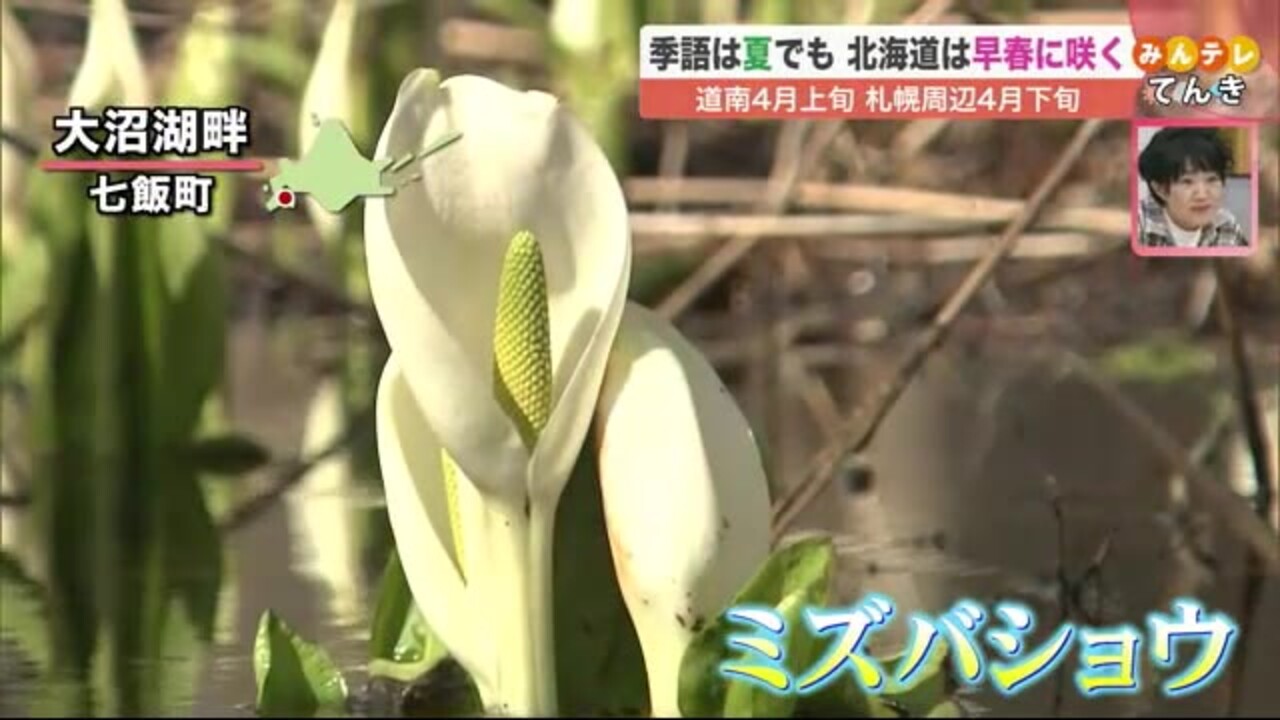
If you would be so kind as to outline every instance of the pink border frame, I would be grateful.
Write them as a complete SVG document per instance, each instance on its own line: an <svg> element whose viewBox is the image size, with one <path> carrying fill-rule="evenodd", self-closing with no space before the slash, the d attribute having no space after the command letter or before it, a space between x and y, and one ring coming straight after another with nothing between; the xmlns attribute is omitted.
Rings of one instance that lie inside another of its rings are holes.
<svg viewBox="0 0 1280 720"><path fill-rule="evenodd" d="M1144 118L1131 121L1129 166L1131 175L1130 190L1130 247L1135 255L1146 257L1237 257L1251 255L1257 248L1259 235L1258 220L1258 168L1259 164L1258 123L1250 120L1234 119L1204 119ZM1249 223L1249 244L1239 248L1210 248L1148 247L1140 243L1138 230L1140 213L1139 203L1141 178L1137 170L1137 163L1139 140L1139 129L1145 127L1229 127L1246 129L1249 141L1250 212Z"/></svg>

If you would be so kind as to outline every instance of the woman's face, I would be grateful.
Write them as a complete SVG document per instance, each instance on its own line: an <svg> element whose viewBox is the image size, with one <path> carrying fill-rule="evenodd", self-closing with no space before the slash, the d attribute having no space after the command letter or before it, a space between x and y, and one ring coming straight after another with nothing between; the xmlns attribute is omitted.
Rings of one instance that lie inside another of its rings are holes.
<svg viewBox="0 0 1280 720"><path fill-rule="evenodd" d="M1222 178L1212 172L1196 171L1187 173L1163 188L1161 194L1170 218L1179 226L1188 230L1198 230L1213 221L1222 205L1224 186Z"/></svg>

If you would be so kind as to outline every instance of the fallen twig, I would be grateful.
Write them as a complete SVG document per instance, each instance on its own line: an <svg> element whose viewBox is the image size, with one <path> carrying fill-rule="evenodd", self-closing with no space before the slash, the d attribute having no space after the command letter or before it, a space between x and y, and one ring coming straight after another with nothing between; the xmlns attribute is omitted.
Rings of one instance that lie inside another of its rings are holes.
<svg viewBox="0 0 1280 720"><path fill-rule="evenodd" d="M884 390L871 405L870 418L864 425L862 411L847 419L836 440L827 444L814 458L798 484L774 506L774 536L781 535L834 476L832 471L844 455L862 452L872 440L881 424L902 393L935 350L942 345L957 317L988 280L1062 182L1085 148L1104 123L1097 119L1085 121L1013 221L984 257L967 276L903 360Z"/></svg>

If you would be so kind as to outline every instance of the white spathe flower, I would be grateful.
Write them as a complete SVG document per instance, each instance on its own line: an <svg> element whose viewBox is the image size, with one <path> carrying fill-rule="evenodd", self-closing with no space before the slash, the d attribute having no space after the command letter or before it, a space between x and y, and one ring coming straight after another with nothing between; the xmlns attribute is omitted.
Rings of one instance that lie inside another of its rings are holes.
<svg viewBox="0 0 1280 720"><path fill-rule="evenodd" d="M391 196L365 201L365 244L372 297L391 349L378 398L379 448L391 523L412 590L428 624L475 679L486 701L511 714L547 714L556 712L551 596L551 545L556 507L588 428L625 298L630 266L630 241L625 198L606 158L587 133L550 94L516 91L488 79L466 75L440 82L437 73L420 69L404 80L374 156L395 159L420 153L439 139L459 133L462 139L437 154L409 165L407 176L421 175Z"/></svg>
<svg viewBox="0 0 1280 720"><path fill-rule="evenodd" d="M627 303L602 387L597 417L599 475L607 529L620 587L643 651L648 678L652 713L656 718L678 716L679 671L684 652L697 629L716 618L766 560L770 541L770 504L765 469L748 422L708 361L667 321L637 304Z"/></svg>
<svg viewBox="0 0 1280 720"><path fill-rule="evenodd" d="M457 76L442 82L434 71L416 70L402 83L395 105L381 135L375 157L400 158L455 132L462 139L410 168L423 176L390 196L369 198L365 208L365 242L372 297L390 346L427 421L464 474L489 494L558 496L575 460L590 420L604 367L626 296L631 256L627 209L622 189L606 158L584 128L550 94L517 91L482 76ZM498 279L513 234L531 231L541 249L549 308L552 385L551 414L534 448L526 448L512 419L495 398L492 370Z"/></svg>
<svg viewBox="0 0 1280 720"><path fill-rule="evenodd" d="M378 388L376 407L376 436L389 520L395 535L396 545L409 587L424 618L454 658L471 674L484 701L492 703L497 692L495 664L501 651L499 640L481 626L489 603L476 601L473 585L465 584L454 569L462 544L471 549L467 556L474 556L482 526L479 494L472 483L457 483L455 500L465 539L460 543L451 533L450 508L446 488L442 445L412 395L403 369L394 353L386 363ZM495 625L497 618L487 618L488 622Z"/></svg>
<svg viewBox="0 0 1280 720"><path fill-rule="evenodd" d="M68 103L71 107L99 108L108 104L131 106L151 105L152 99L148 78L123 0L93 0L89 17L88 34L83 58L69 92Z"/></svg>

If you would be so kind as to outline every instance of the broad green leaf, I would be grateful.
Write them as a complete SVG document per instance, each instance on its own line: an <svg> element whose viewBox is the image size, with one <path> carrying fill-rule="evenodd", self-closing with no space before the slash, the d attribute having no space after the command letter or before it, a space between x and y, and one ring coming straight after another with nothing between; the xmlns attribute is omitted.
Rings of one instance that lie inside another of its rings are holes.
<svg viewBox="0 0 1280 720"><path fill-rule="evenodd" d="M798 703L798 714L808 717L868 717L885 718L900 717L904 712L912 717L926 716L949 698L951 683L947 674L948 656L945 642L939 638L908 686L901 683L895 677L907 652L873 658L885 674L885 686L877 693L867 693L851 676L834 680L815 693L802 695Z"/></svg>
<svg viewBox="0 0 1280 720"><path fill-rule="evenodd" d="M834 546L826 536L801 540L775 551L731 603L731 607L749 605L774 609L786 623L782 636L770 640L781 640L784 650L782 671L788 674L811 666L819 657L819 638L806 630L802 612L808 607L825 605L828 600L835 558ZM752 635L752 629L732 622L723 614L696 636L684 655L680 675L680 707L685 716L730 717L789 717L798 705L795 693L779 694L746 682L726 680L721 673L721 666L728 661L751 660L729 645L730 635Z"/></svg>
<svg viewBox="0 0 1280 720"><path fill-rule="evenodd" d="M1161 335L1155 337L1120 346L1106 353L1099 359L1098 364L1103 372L1117 380L1163 384L1173 383L1204 376L1212 372L1216 365L1216 358L1211 350L1196 345L1191 341L1173 336Z"/></svg>
<svg viewBox="0 0 1280 720"><path fill-rule="evenodd" d="M312 715L321 710L341 710L345 705L348 693L346 681L339 669L323 649L302 639L272 612L268 611L261 616L254 648L254 666L257 688L257 710L264 715Z"/></svg>
<svg viewBox="0 0 1280 720"><path fill-rule="evenodd" d="M619 588L606 533L596 466L594 432L585 440L579 459L562 495L557 511L554 546L555 639L557 654L557 681L561 712L571 716L593 715L636 715L648 712L648 685L639 641Z"/></svg>
<svg viewBox="0 0 1280 720"><path fill-rule="evenodd" d="M266 464L270 459L270 453L261 445L251 438L240 434L232 433L199 439L194 443L188 456L189 461L198 469L205 472L226 475L237 475L249 472Z"/></svg>
<svg viewBox="0 0 1280 720"><path fill-rule="evenodd" d="M886 687L880 695L872 698L886 700L905 710L913 716L924 716L949 699L952 682L948 672L950 666L948 649L945 641L939 637L923 665L907 686L899 682L892 673L900 664L905 652L878 660L887 672Z"/></svg>
<svg viewBox="0 0 1280 720"><path fill-rule="evenodd" d="M427 625L413 598L397 552L393 549L390 554L378 588L376 605L374 609L370 639L370 674L379 674L374 668L404 673L406 668L394 666L410 666L419 675L428 670L447 656L448 651Z"/></svg>
<svg viewBox="0 0 1280 720"><path fill-rule="evenodd" d="M129 223L131 239L140 248L137 260L140 288L147 288L146 296L138 299L142 306L138 311L147 337L145 342L153 356L157 381L156 396L164 400L155 409L162 428L185 439L195 431L206 400L223 379L226 324L226 286L224 255L215 250L199 219L190 215L164 218L130 218Z"/></svg>

